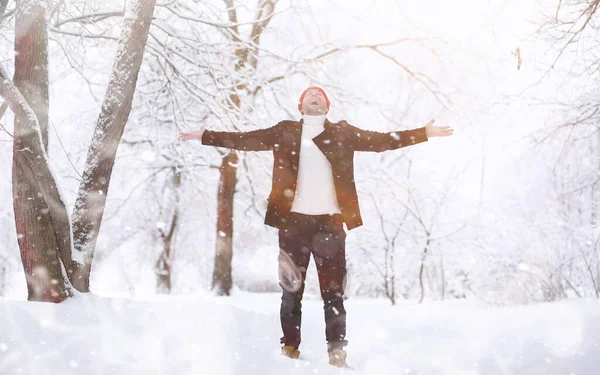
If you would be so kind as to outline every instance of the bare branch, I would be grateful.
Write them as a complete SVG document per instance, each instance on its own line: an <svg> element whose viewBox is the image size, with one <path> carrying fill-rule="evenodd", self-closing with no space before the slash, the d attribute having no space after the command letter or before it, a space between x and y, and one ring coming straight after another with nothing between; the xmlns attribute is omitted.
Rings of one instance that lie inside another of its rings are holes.
<svg viewBox="0 0 600 375"><path fill-rule="evenodd" d="M226 24L212 21L204 19L198 18L183 14L177 11L171 7L165 6L164 8L173 14L182 19L189 21L200 23L219 28L230 29L237 35L238 33L238 26L255 25L271 18L273 16L268 16L260 18L255 19L251 21L243 22L238 22L237 19L236 9L233 5L229 6L228 4L227 9L228 14L230 23ZM232 2L232 0L223 0L226 4ZM181 6L181 3L176 5ZM277 14L282 13L278 12Z"/></svg>
<svg viewBox="0 0 600 375"><path fill-rule="evenodd" d="M365 44L353 46L349 46L345 48L338 47L330 49L329 51L322 53L312 58L306 60L311 61L317 61L341 52L345 52L356 49L366 49L371 50L390 61L402 69L410 76L425 86L425 88L433 94L440 103L446 107L450 104L452 104L452 100L438 88L436 82L424 73L414 71L401 62L396 58L384 52L379 48L383 47L396 45L405 42L416 42L429 41L433 39L409 38L405 38L394 41L377 44Z"/></svg>
<svg viewBox="0 0 600 375"><path fill-rule="evenodd" d="M54 27L50 27L49 30L50 31L54 33L62 34L71 36L88 38L93 39L102 39L115 41L119 41L119 37L114 37L102 35L87 34L83 33L73 32L62 30L58 28Z"/></svg>
<svg viewBox="0 0 600 375"><path fill-rule="evenodd" d="M572 25L576 24L578 20L582 17L587 13L589 13L584 22L576 31L572 32L572 36L571 36L560 50L557 56L554 61L551 65L550 69L554 68L555 65L562 55L568 46L573 43L576 38L585 30L592 18L595 14L600 4L600 0L595 0L583 11L582 11L577 20ZM565 34L567 34L571 32L570 28ZM559 7L560 9L560 2ZM558 8L557 11L558 14Z"/></svg>
<svg viewBox="0 0 600 375"><path fill-rule="evenodd" d="M67 19L61 20L57 20L53 25L56 29L63 25L70 23L88 24L92 24L112 17L123 17L124 13L123 11L113 11L111 12L103 12L83 15Z"/></svg>
<svg viewBox="0 0 600 375"><path fill-rule="evenodd" d="M8 4L8 0L0 0L0 17L4 16L4 14L6 10Z"/></svg>
<svg viewBox="0 0 600 375"><path fill-rule="evenodd" d="M8 101L4 101L0 107L0 120L1 120L5 113L8 108Z"/></svg>
<svg viewBox="0 0 600 375"><path fill-rule="evenodd" d="M333 48L307 60L320 60L340 52L346 52L350 50L357 49L376 49L381 47L394 46L406 42L420 42L437 40L446 43L443 39L421 38L402 38L393 41L371 44L366 44L351 46L345 47L347 48L337 47Z"/></svg>
<svg viewBox="0 0 600 375"><path fill-rule="evenodd" d="M13 83L12 80L2 66L0 66L0 96L2 96L8 104L15 115L23 118L27 118L29 124L33 124L36 128L32 130L39 132L39 123L37 117L32 108L28 105L26 100ZM39 138L41 142L41 134Z"/></svg>

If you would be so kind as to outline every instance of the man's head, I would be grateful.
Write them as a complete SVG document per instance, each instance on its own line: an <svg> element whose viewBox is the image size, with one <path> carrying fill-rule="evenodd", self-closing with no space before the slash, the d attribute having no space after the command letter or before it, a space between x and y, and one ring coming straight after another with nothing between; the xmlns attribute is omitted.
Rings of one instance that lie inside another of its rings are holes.
<svg viewBox="0 0 600 375"><path fill-rule="evenodd" d="M329 110L330 106L330 102L324 90L317 86L312 86L304 90L299 100L298 108L301 113L307 115L325 115Z"/></svg>

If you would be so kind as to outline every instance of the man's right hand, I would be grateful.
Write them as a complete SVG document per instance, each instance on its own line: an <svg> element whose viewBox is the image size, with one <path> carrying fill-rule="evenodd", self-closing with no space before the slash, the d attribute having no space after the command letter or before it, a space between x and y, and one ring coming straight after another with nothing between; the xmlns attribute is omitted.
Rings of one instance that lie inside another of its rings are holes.
<svg viewBox="0 0 600 375"><path fill-rule="evenodd" d="M183 132L180 133L180 139L185 140L195 140L193 139L201 140L203 134L206 129L202 126L199 130L187 133Z"/></svg>

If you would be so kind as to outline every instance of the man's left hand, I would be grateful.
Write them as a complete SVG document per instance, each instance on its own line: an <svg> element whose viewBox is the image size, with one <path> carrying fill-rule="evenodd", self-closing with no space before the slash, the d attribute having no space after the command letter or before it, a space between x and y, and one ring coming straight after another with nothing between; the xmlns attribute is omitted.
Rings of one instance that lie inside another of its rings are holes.
<svg viewBox="0 0 600 375"><path fill-rule="evenodd" d="M453 133L453 129L449 126L434 126L433 124L436 120L432 119L425 125L427 138L428 137L440 137L451 136Z"/></svg>

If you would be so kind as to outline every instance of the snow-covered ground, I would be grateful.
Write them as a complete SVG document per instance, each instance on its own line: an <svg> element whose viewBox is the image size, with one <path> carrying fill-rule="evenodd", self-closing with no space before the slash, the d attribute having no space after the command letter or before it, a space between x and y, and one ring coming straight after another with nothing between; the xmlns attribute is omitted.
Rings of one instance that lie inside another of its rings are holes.
<svg viewBox="0 0 600 375"><path fill-rule="evenodd" d="M516 307L491 307L475 301L428 302L421 305L408 301L394 307L384 300L348 300L348 360L356 371L333 368L327 362L321 302L313 298L304 302L303 341L300 349L302 360L290 360L279 355L279 294L250 294L237 291L230 299L203 295L167 297L145 300L79 295L59 305L0 299L0 374L195 374L401 374L454 374L459 375L490 374L561 374L600 375L600 302L596 300L580 300Z"/></svg>

